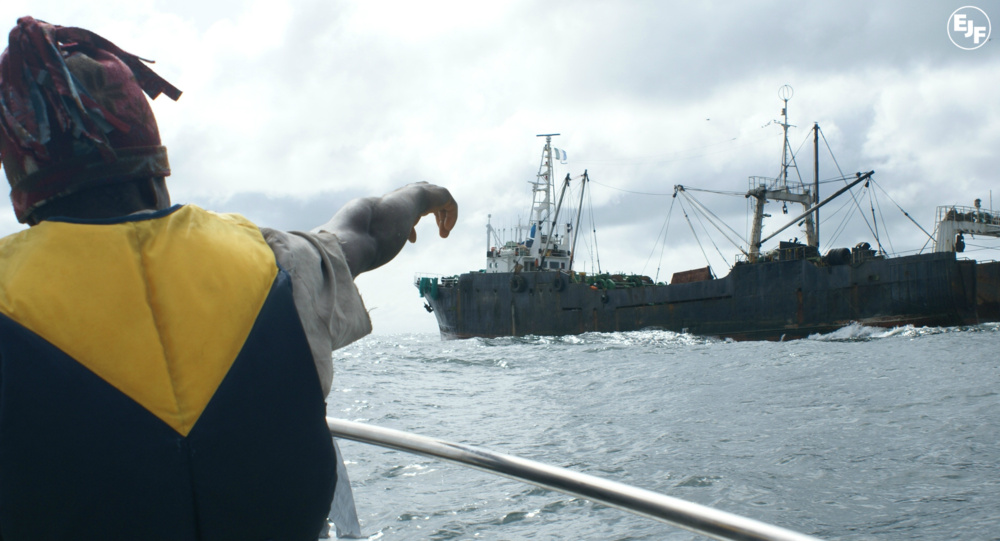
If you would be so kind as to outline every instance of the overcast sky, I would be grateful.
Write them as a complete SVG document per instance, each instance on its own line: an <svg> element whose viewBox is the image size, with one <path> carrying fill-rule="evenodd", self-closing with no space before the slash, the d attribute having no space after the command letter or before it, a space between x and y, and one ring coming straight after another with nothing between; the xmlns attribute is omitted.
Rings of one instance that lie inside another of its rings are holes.
<svg viewBox="0 0 1000 541"><path fill-rule="evenodd" d="M949 40L948 17L970 1L718 2L613 1L372 1L2 0L0 18L9 30L22 15L94 31L134 54L156 60L155 71L185 92L176 104L163 96L153 103L174 172L168 181L174 201L247 216L262 226L306 231L326 221L346 200L380 194L411 181L430 181L450 188L460 205L460 221L449 239L438 239L431 219L418 227L419 239L391 263L358 279L377 333L437 332L434 316L425 312L412 281L416 273L452 275L485 267L487 214L501 230L526 217L543 142L536 134L560 132L554 143L569 154L556 176L590 174L588 212L591 207L596 238L581 239L577 251L580 270L642 273L666 281L673 272L706 265L703 249L717 275L724 275L738 250L720 238L696 242L682 212L686 209L696 230L708 225L671 197L674 185L746 193L748 176L777 176L781 158L779 86L795 88L789 104L790 143L799 153L793 177L811 181L813 156L809 131L815 121L821 128L820 179L873 170L878 185L858 194L858 205L833 202L823 211L822 250L875 240L859 214L885 216L877 231L884 246L893 253L914 253L928 238L897 207L901 207L928 232L933 230L937 205L970 205L977 197L1000 208L997 150L1000 146L1000 61L995 43L965 51ZM689 192L740 234L746 235L746 197ZM780 203L770 203L764 235L784 224ZM0 235L21 229L8 206L0 212ZM998 243L968 238L970 256L998 258L995 252L973 250ZM1000 0L973 4L1000 22ZM854 225L841 226L842 217L854 209ZM805 237L794 227L778 238ZM827 182L820 191L828 195L840 185Z"/></svg>

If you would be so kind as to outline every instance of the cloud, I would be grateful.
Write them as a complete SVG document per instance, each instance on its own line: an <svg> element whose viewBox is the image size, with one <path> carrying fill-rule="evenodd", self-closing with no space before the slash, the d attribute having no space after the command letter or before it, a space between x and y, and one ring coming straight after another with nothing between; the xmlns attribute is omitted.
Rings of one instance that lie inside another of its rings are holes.
<svg viewBox="0 0 1000 541"><path fill-rule="evenodd" d="M879 235L889 234L897 251L918 249L927 238L896 207L896 202L927 229L933 228L935 206L989 198L996 183L998 131L997 61L992 42L977 51L958 50L945 34L948 16L963 3L861 2L679 2L521 1L484 3L376 1L231 2L111 0L99 10L61 0L6 0L0 7L0 22L29 13L58 24L78 25L96 31L134 53L157 60L154 69L186 92L177 104L161 98L154 105L175 172L169 181L175 200L245 214L266 226L306 229L319 225L349 198L383 193L410 181L427 180L450 187L461 207L460 222L449 240L436 239L432 225L420 224L420 239L392 263L358 279L378 332L435 332L434 316L424 313L411 282L415 272L454 274L484 267L485 221L511 226L527 214L543 141L536 134L561 132L555 143L570 155L556 176L589 174L593 182L585 204L592 213L598 241L580 239L584 265L639 272L669 274L704 264L706 253L719 275L731 264L736 250L723 239L694 241L680 204L668 195L677 184L716 191L745 192L751 175L777 176L781 155L779 86L789 83L796 91L788 105L792 148L799 152L792 178L812 182L812 125L817 121L822 129L820 172L822 180L874 169L876 182L858 201L837 202L822 210L824 249L873 239L861 216L884 215ZM746 234L746 197L690 192L739 233ZM787 217L772 203L765 234ZM0 231L18 230L9 212L0 212ZM1000 1L976 4L989 13L1000 13ZM695 230L715 228L699 220L687 209ZM821 186L827 195L839 184Z"/></svg>

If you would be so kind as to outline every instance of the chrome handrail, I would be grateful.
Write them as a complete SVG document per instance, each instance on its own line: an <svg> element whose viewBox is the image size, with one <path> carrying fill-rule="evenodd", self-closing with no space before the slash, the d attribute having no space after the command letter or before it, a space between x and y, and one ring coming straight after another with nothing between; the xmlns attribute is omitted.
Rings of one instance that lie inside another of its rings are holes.
<svg viewBox="0 0 1000 541"><path fill-rule="evenodd" d="M705 506L625 484L506 454L386 428L327 417L327 423L332 436L445 460L579 497L667 523L706 536L723 540L770 541L817 541L817 538Z"/></svg>

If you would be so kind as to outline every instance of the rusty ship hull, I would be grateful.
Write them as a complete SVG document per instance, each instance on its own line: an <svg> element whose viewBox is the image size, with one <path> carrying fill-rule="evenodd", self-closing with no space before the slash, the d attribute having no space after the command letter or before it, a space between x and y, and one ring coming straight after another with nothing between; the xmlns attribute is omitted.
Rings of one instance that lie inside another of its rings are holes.
<svg viewBox="0 0 1000 541"><path fill-rule="evenodd" d="M726 277L685 283L655 284L636 279L587 281L576 274L547 271L512 273L473 272L439 280L433 287L421 287L421 293L437 320L442 337L453 338L580 334L590 332L616 332L657 329L739 340L776 340L801 338L818 333L827 333L853 323L880 327L973 325L1000 319L1000 263L977 263L946 252L890 258L874 258L858 263L829 264L820 259L796 259L735 266Z"/></svg>

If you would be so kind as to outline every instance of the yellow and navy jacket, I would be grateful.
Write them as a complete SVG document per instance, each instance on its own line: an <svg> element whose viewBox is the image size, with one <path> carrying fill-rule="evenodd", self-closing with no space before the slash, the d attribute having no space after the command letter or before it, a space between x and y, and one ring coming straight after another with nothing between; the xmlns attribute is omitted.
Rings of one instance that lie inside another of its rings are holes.
<svg viewBox="0 0 1000 541"><path fill-rule="evenodd" d="M313 360L292 297L291 284L255 225L238 216L214 214L191 205L106 221L52 220L0 240L0 539L142 539L187 540L316 539L328 513L336 478L334 449L325 421L325 404Z"/></svg>

